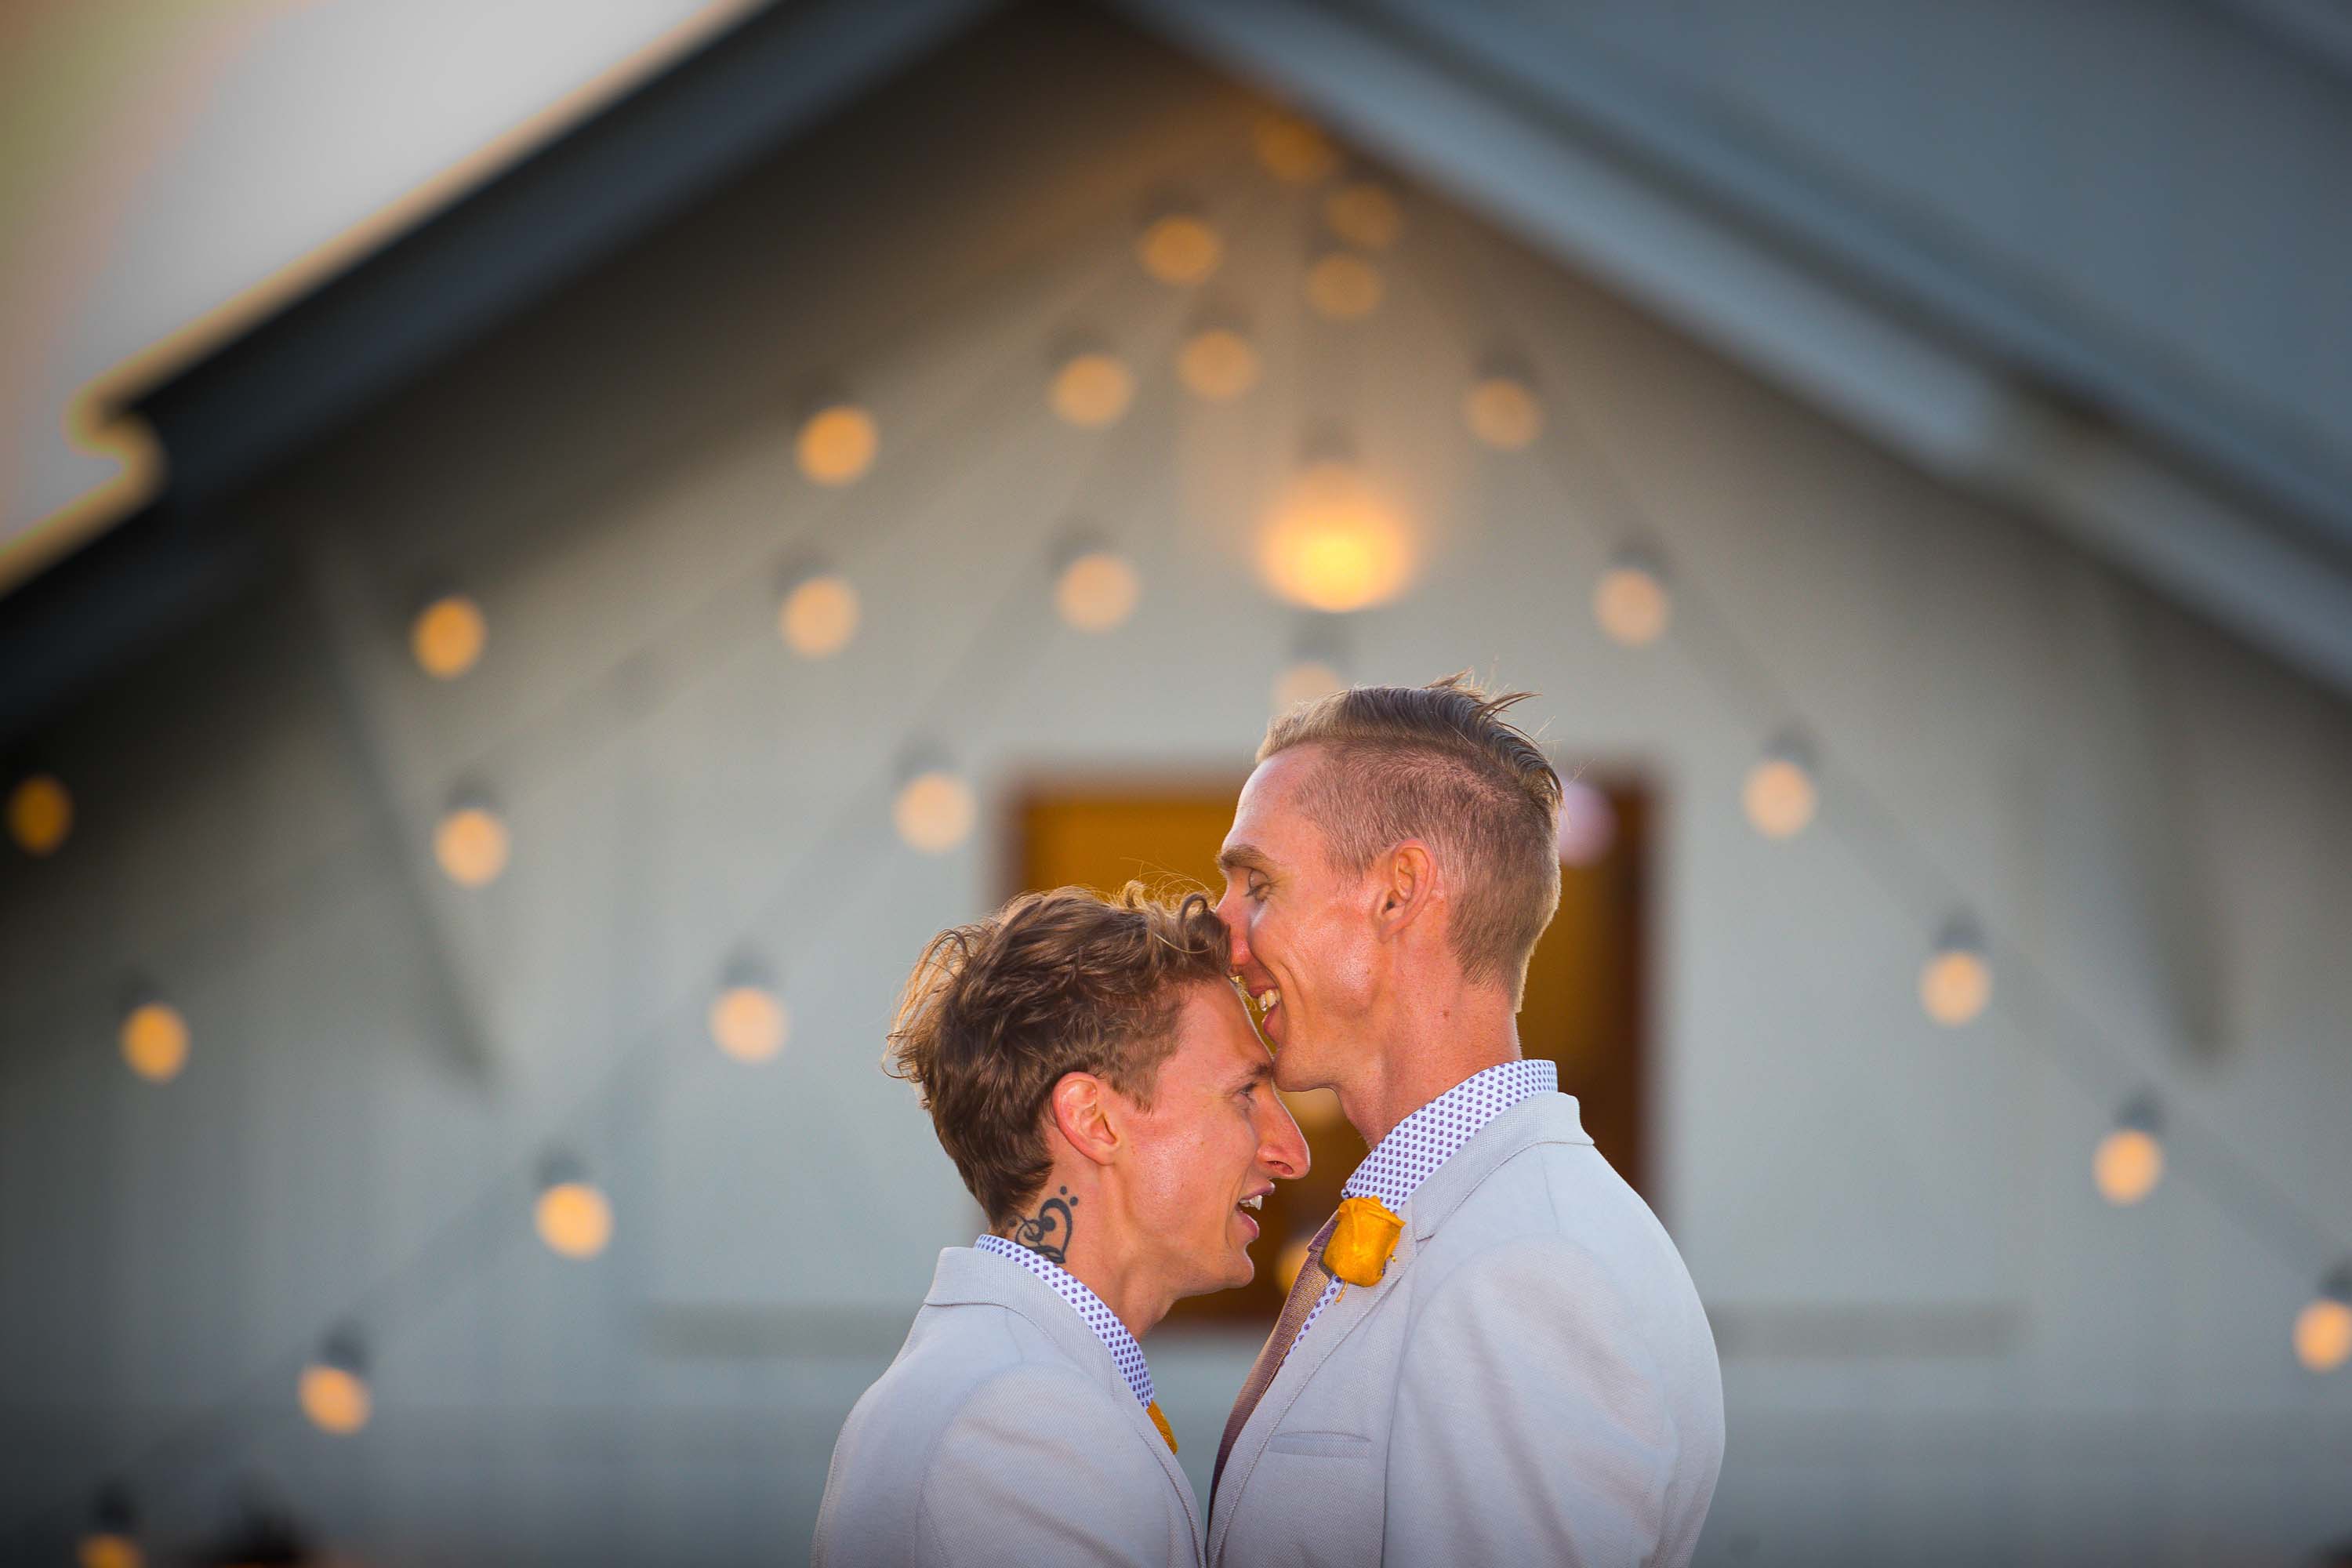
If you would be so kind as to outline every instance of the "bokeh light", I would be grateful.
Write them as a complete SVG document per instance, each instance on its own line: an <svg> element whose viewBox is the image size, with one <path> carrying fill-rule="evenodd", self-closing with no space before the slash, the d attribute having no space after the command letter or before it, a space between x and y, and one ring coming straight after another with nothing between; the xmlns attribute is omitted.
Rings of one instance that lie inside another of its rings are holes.
<svg viewBox="0 0 2352 1568"><path fill-rule="evenodd" d="M129 1008L119 1029L119 1046L123 1059L135 1074L150 1082L166 1082L179 1075L190 1053L191 1037L186 1020L176 1008L161 1000L146 999Z"/></svg>
<svg viewBox="0 0 2352 1568"><path fill-rule="evenodd" d="M534 1209L535 1228L545 1245L560 1256L578 1259L593 1258L606 1248L613 1232L613 1213L607 1197L597 1186L581 1178L552 1181L540 1192Z"/></svg>
<svg viewBox="0 0 2352 1568"><path fill-rule="evenodd" d="M1199 214L1181 210L1164 213L1149 222L1138 240L1139 258L1147 271L1160 281L1175 286L1190 286L1202 281L1215 271L1223 256L1223 241L1214 228Z"/></svg>
<svg viewBox="0 0 2352 1568"><path fill-rule="evenodd" d="M771 1059L780 1052L789 1037L789 1012L771 987L745 979L722 987L709 1007L708 1023L709 1033L720 1050L738 1061L755 1065Z"/></svg>
<svg viewBox="0 0 2352 1568"><path fill-rule="evenodd" d="M1127 558L1109 549L1089 548L1073 555L1057 574L1055 592L1056 611L1064 621L1076 629L1097 633L1112 630L1129 618L1139 600L1141 586L1139 573Z"/></svg>
<svg viewBox="0 0 2352 1568"><path fill-rule="evenodd" d="M61 781L50 773L37 773L21 780L10 793L7 806L9 835L25 853L44 858L60 848L70 832L74 816L73 798Z"/></svg>
<svg viewBox="0 0 2352 1568"><path fill-rule="evenodd" d="M352 1435L366 1426L372 1415L373 1405L371 1387L357 1366L326 1359L306 1365L298 1382L298 1400L304 1414L320 1431L338 1436Z"/></svg>
<svg viewBox="0 0 2352 1568"><path fill-rule="evenodd" d="M1055 370L1049 387L1049 401L1055 413L1066 422L1083 428L1103 428L1118 422L1129 407L1135 386L1133 374L1122 361L1104 350L1087 350L1067 354Z"/></svg>
<svg viewBox="0 0 2352 1568"><path fill-rule="evenodd" d="M872 413L855 404L835 403L814 412L803 423L796 439L796 460L802 472L811 480L830 487L842 487L856 481L871 468L878 451L878 426Z"/></svg>
<svg viewBox="0 0 2352 1568"><path fill-rule="evenodd" d="M1523 374L1496 369L1481 376L1465 391L1463 405L1464 421L1475 438L1493 450L1509 452L1521 450L1532 444L1543 429L1543 408L1529 379Z"/></svg>
<svg viewBox="0 0 2352 1568"><path fill-rule="evenodd" d="M486 646L487 627L485 615L477 602L461 593L446 593L433 598L417 612L411 626L411 647L414 658L423 672L441 680L454 679L470 670L478 661Z"/></svg>
<svg viewBox="0 0 2352 1568"><path fill-rule="evenodd" d="M1970 1023L1983 1012L1991 998L1993 979L1987 955L1972 924L1962 918L1947 925L1921 970L1917 988L1922 1007L1931 1019L1950 1028Z"/></svg>
<svg viewBox="0 0 2352 1568"><path fill-rule="evenodd" d="M1307 270L1305 288L1307 302L1318 314L1333 321L1354 321L1367 316L1378 308L1384 295L1384 282L1378 268L1367 258L1348 251L1330 251L1317 258Z"/></svg>
<svg viewBox="0 0 2352 1568"><path fill-rule="evenodd" d="M1750 768L1742 791L1743 810L1755 831L1773 839L1789 839L1801 832L1811 823L1818 807L1818 792L1811 763L1807 749L1784 739Z"/></svg>
<svg viewBox="0 0 2352 1568"><path fill-rule="evenodd" d="M1263 368L1255 346L1237 328L1209 325L1192 333L1181 347L1176 366L1181 383L1193 395L1212 402L1229 401L1245 395L1257 384Z"/></svg>
<svg viewBox="0 0 2352 1568"><path fill-rule="evenodd" d="M841 652L854 637L860 624L861 604L856 589L844 575L827 570L805 574L788 587L778 610L779 635L793 652L805 658L827 658Z"/></svg>
<svg viewBox="0 0 2352 1568"><path fill-rule="evenodd" d="M1288 184L1305 185L1325 178L1338 166L1338 149L1319 127L1300 117L1286 113L1274 113L1262 118L1254 128L1254 146L1262 165L1277 178Z"/></svg>
<svg viewBox="0 0 2352 1568"><path fill-rule="evenodd" d="M1261 535L1257 555L1265 582L1281 596L1298 605L1331 613L1356 611L1392 600L1409 585L1414 567L1412 541L1404 524L1353 465L1331 459L1310 463L1286 489Z"/></svg>
<svg viewBox="0 0 2352 1568"><path fill-rule="evenodd" d="M1559 859L1566 865L1580 868L1590 867L1603 859L1615 840L1617 826L1616 811L1605 793L1579 779L1567 779L1562 782L1562 802L1555 833Z"/></svg>
<svg viewBox="0 0 2352 1568"><path fill-rule="evenodd" d="M501 817L487 804L460 802L444 815L435 832L435 857L446 875L459 885L471 888L484 887L500 876L508 862L510 847L508 830Z"/></svg>
<svg viewBox="0 0 2352 1568"><path fill-rule="evenodd" d="M1672 605L1661 570L1643 554L1622 552L1599 576L1593 593L1593 613L1604 634L1625 647L1643 647L1654 642L1667 629Z"/></svg>
<svg viewBox="0 0 2352 1568"><path fill-rule="evenodd" d="M907 845L927 853L943 853L962 843L976 820L977 805L971 788L959 775L935 767L917 773L902 784L894 802L893 817L897 831Z"/></svg>
<svg viewBox="0 0 2352 1568"><path fill-rule="evenodd" d="M2315 1373L2330 1373L2343 1366L2352 1356L2352 1305L2334 1286L2301 1309L2294 1323L2293 1339L2295 1356L2305 1369Z"/></svg>
<svg viewBox="0 0 2352 1568"><path fill-rule="evenodd" d="M2118 1126L2103 1136L2095 1150L2093 1163L2095 1185L2108 1203L2120 1206L2129 1206L2145 1199L2158 1184L2165 1169L2162 1145L2151 1130L2135 1126Z"/></svg>
<svg viewBox="0 0 2352 1568"><path fill-rule="evenodd" d="M84 1536L77 1545L77 1559L79 1568L143 1568L143 1555L136 1542L129 1536L112 1531L102 1531Z"/></svg>

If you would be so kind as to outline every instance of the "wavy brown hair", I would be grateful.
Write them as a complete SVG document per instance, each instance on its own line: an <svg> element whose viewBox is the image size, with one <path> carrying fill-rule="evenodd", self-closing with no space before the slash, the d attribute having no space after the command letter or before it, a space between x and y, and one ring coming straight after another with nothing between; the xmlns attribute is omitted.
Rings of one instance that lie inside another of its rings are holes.
<svg viewBox="0 0 2352 1568"><path fill-rule="evenodd" d="M927 945L906 984L889 1037L886 1069L919 1086L937 1134L994 1230L1019 1217L1052 1169L1044 1121L1051 1090L1071 1071L1096 1074L1148 1109L1160 1062L1170 1054L1184 987L1197 984L1230 984L1228 932L1206 898L1196 892L1176 901L1157 898L1139 882L1130 882L1114 896L1075 886L1021 895L984 920L943 931Z"/></svg>
<svg viewBox="0 0 2352 1568"><path fill-rule="evenodd" d="M1556 834L1563 786L1538 742L1503 716L1532 693L1486 694L1465 671L1422 687L1361 687L1342 690L1275 717L1257 753L1259 762L1293 747L1314 745L1327 755L1302 789L1301 805L1322 830L1331 864L1348 875L1360 875L1381 853L1411 837L1437 847L1455 882L1448 939L1466 979L1504 984L1517 1006L1533 949L1559 906L1560 877Z"/></svg>

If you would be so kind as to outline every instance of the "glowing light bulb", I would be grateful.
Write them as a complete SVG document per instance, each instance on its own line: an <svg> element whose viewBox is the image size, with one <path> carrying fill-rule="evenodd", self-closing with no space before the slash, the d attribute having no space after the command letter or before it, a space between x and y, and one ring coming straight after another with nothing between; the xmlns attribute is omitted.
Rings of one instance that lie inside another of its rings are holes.
<svg viewBox="0 0 2352 1568"><path fill-rule="evenodd" d="M83 1537L78 1544L77 1554L79 1568L143 1568L143 1555L135 1542L127 1535L101 1530Z"/></svg>
<svg viewBox="0 0 2352 1568"><path fill-rule="evenodd" d="M1079 630L1099 633L1113 629L1129 617L1140 596L1139 575L1125 557L1106 549L1089 549L1073 556L1059 573L1055 587L1056 609L1066 623Z"/></svg>
<svg viewBox="0 0 2352 1568"><path fill-rule="evenodd" d="M454 679L474 668L484 651L487 633L486 619L480 607L472 598L458 593L445 593L434 598L418 611L411 626L411 648L415 662L428 675L443 680Z"/></svg>
<svg viewBox="0 0 2352 1568"><path fill-rule="evenodd" d="M1463 408L1464 421L1475 439L1494 450L1508 452L1525 449L1540 435L1544 421L1543 406L1526 375L1496 369L1475 380L1465 394Z"/></svg>
<svg viewBox="0 0 2352 1568"><path fill-rule="evenodd" d="M1228 401L1242 396L1256 385L1262 371L1257 349L1237 329L1214 325L1196 331L1184 343L1178 357L1177 367L1180 382L1194 395L1211 402Z"/></svg>
<svg viewBox="0 0 2352 1568"><path fill-rule="evenodd" d="M1123 362L1107 352L1094 350L1074 353L1064 359L1053 376L1048 398L1055 413L1067 423L1085 428L1103 428L1118 422L1129 409L1134 390L1134 377Z"/></svg>
<svg viewBox="0 0 2352 1568"><path fill-rule="evenodd" d="M1332 251L1322 256L1310 266L1306 278L1306 297L1311 308L1325 318L1335 321L1355 321L1369 315L1380 306L1385 292L1381 275L1370 260L1349 251Z"/></svg>
<svg viewBox="0 0 2352 1568"><path fill-rule="evenodd" d="M803 423L796 440L796 459L803 473L816 483L837 488L855 482L871 468L878 450L878 427L872 413L855 404L835 403L817 410Z"/></svg>
<svg viewBox="0 0 2352 1568"><path fill-rule="evenodd" d="M298 1382L298 1400L304 1414L318 1428L331 1435L347 1436L361 1430L372 1417L372 1394L355 1342L348 1335L338 1335L329 1341L320 1356L303 1368Z"/></svg>
<svg viewBox="0 0 2352 1568"><path fill-rule="evenodd" d="M1338 164L1338 150L1320 129L1301 117L1286 113L1274 113L1262 118L1254 129L1254 144L1260 162L1273 175L1287 184L1305 185L1327 177Z"/></svg>
<svg viewBox="0 0 2352 1568"><path fill-rule="evenodd" d="M1622 552L1596 581L1592 606L1597 622L1607 636L1625 647L1642 647L1654 642L1666 630L1672 611L1662 569L1649 557L1636 551Z"/></svg>
<svg viewBox="0 0 2352 1568"><path fill-rule="evenodd" d="M176 1008L160 1000L145 999L131 1007L124 1016L119 1033L119 1046L124 1060L135 1074L152 1082L166 1082L177 1076L184 1067L190 1051L190 1032L184 1018Z"/></svg>
<svg viewBox="0 0 2352 1568"><path fill-rule="evenodd" d="M482 887L498 879L507 865L510 848L508 831L501 818L487 804L460 802L445 814L436 826L435 837L435 857L446 876L463 887Z"/></svg>
<svg viewBox="0 0 2352 1568"><path fill-rule="evenodd" d="M2326 1373L2342 1367L2352 1355L2352 1270L2335 1275L2323 1286L2321 1294L2300 1310L2294 1322L2292 1340L2297 1359L2305 1369L2315 1373Z"/></svg>
<svg viewBox="0 0 2352 1568"><path fill-rule="evenodd" d="M860 623L861 608L858 594L845 577L833 572L812 572L792 584L782 598L778 614L779 633L793 652L806 658L827 658L842 651L854 637Z"/></svg>
<svg viewBox="0 0 2352 1568"><path fill-rule="evenodd" d="M893 822L903 841L925 853L942 854L961 843L972 827L976 816L976 803L970 786L954 773L936 768L917 773L901 786L894 803Z"/></svg>
<svg viewBox="0 0 2352 1568"><path fill-rule="evenodd" d="M610 1242L614 1218L608 1199L598 1187L581 1178L552 1180L541 1191L533 1212L537 1231L546 1247L561 1256L580 1260L601 1255Z"/></svg>
<svg viewBox="0 0 2352 1568"><path fill-rule="evenodd" d="M36 858L50 855L62 846L71 829L74 813L72 796L59 779L45 773L26 777L11 791L6 807L10 835L24 852Z"/></svg>
<svg viewBox="0 0 2352 1568"><path fill-rule="evenodd" d="M788 1038L790 1016L782 1002L766 986L746 980L723 987L710 1005L708 1020L709 1034L720 1049L737 1061L752 1064L767 1061L779 1053Z"/></svg>
<svg viewBox="0 0 2352 1568"><path fill-rule="evenodd" d="M1402 208L1392 192L1377 181L1358 178L1340 184L1324 198L1324 220L1333 234L1349 244L1366 250L1384 250L1393 245L1401 233L1402 219Z"/></svg>
<svg viewBox="0 0 2352 1568"><path fill-rule="evenodd" d="M1983 945L1971 922L1962 917L1948 922L1921 970L1918 984L1921 1005L1931 1020L1954 1028L1970 1022L1982 1013L1992 996L1992 975Z"/></svg>
<svg viewBox="0 0 2352 1568"><path fill-rule="evenodd" d="M2123 1126L2111 1130L2100 1140L2094 1156L2094 1182L2105 1200L2118 1206L2127 1206L2142 1201L2158 1184L2165 1169L2162 1145L2152 1131L2139 1127Z"/></svg>
<svg viewBox="0 0 2352 1568"><path fill-rule="evenodd" d="M1811 821L1818 805L1818 793L1808 749L1791 738L1784 738L1749 770L1743 790L1743 807L1752 826L1765 837L1780 840L1795 837Z"/></svg>
<svg viewBox="0 0 2352 1568"><path fill-rule="evenodd" d="M1334 613L1359 610L1394 599L1409 584L1413 570L1412 542L1403 524L1350 464L1325 459L1312 464L1296 479L1280 500L1260 538L1259 561L1264 578L1279 595L1306 607Z"/></svg>
<svg viewBox="0 0 2352 1568"><path fill-rule="evenodd" d="M1171 210L1149 222L1138 241L1138 254L1146 270L1158 280L1176 287L1201 283L1217 269L1223 254L1223 242L1215 229L1195 212Z"/></svg>

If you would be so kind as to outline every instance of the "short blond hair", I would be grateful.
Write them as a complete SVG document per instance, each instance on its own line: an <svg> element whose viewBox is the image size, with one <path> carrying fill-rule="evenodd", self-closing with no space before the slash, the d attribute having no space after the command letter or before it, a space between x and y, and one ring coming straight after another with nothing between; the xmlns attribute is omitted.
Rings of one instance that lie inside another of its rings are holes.
<svg viewBox="0 0 2352 1568"><path fill-rule="evenodd" d="M1044 1118L1053 1087L1074 1070L1096 1074L1149 1109L1160 1066L1175 1047L1174 1026L1187 986L1231 986L1228 931L1205 897L1196 892L1177 902L1157 899L1139 882L1131 882L1110 897L1077 886L1021 895L986 919L942 931L929 942L907 982L889 1037L887 1070L918 1085L940 1141L994 1229L1016 1220L1052 1169Z"/></svg>
<svg viewBox="0 0 2352 1568"><path fill-rule="evenodd" d="M1535 945L1558 908L1560 882L1556 835L1562 784L1539 745L1501 716L1532 693L1486 694L1465 671L1423 687L1354 687L1293 709L1273 719L1256 756L1260 762L1285 751L1311 745L1325 753L1323 763L1302 787L1301 805L1324 833L1328 857L1338 869L1360 876L1381 852L1417 837L1436 847L1454 879L1448 940L1467 980L1503 984L1517 1006Z"/></svg>

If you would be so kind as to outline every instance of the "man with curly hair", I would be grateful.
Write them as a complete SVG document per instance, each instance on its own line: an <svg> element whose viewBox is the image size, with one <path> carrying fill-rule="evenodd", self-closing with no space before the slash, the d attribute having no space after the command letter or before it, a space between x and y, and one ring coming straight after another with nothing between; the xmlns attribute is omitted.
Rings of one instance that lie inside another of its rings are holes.
<svg viewBox="0 0 2352 1568"><path fill-rule="evenodd" d="M908 979L891 1037L890 1068L919 1087L939 1138L988 1219L974 1246L943 1250L932 1287L896 1361L854 1408L835 1449L814 1542L814 1564L1199 1564L1203 1515L1181 1469L1139 1342L1181 1298L1248 1283L1264 1194L1308 1168L1305 1141L1272 1087L1272 1063L1227 973L1228 932L1200 894L1169 905L1132 884L1111 900L1078 888L1021 896L991 918L935 937Z"/></svg>

